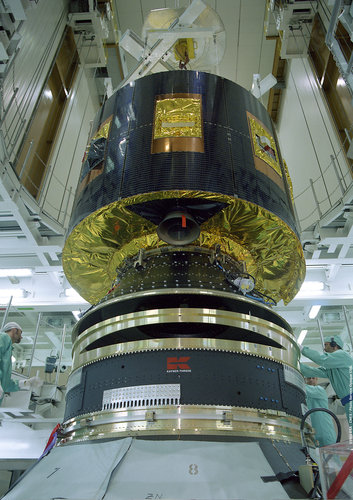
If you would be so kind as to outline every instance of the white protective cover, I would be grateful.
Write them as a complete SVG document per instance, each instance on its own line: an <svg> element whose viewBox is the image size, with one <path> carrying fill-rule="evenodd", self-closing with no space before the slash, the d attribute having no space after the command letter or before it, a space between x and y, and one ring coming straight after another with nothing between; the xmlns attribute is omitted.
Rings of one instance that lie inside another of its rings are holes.
<svg viewBox="0 0 353 500"><path fill-rule="evenodd" d="M274 473L257 443L235 443L169 440L170 441L134 440L128 453L114 473L104 500L161 499L205 500L242 499L260 500L267 499L285 499L289 498L279 482L272 482L264 483L260 476L273 476Z"/></svg>
<svg viewBox="0 0 353 500"><path fill-rule="evenodd" d="M201 500L246 499L256 500L271 499L283 500L289 498L279 482L263 482L260 476L272 476L274 473L257 443L231 443L196 441L164 440L143 440L127 438L108 442L84 443L56 448L44 459L10 492L5 496L5 500L53 500L57 499L78 500L88 500L187 499Z"/></svg>
<svg viewBox="0 0 353 500"><path fill-rule="evenodd" d="M98 500L104 497L114 467L121 461L131 444L131 438L106 442L95 442L64 446L55 448L26 474L23 478L4 498L8 500L52 500L56 499L79 500Z"/></svg>

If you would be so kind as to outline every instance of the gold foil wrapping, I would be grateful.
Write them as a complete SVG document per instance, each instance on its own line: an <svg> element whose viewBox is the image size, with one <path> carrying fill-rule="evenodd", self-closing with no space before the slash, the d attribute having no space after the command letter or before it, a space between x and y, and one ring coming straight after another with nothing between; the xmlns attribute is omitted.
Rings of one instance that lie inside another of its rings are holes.
<svg viewBox="0 0 353 500"><path fill-rule="evenodd" d="M269 132L265 126L255 117L248 113L247 112L251 135L253 150L256 157L264 161L268 165L273 168L278 175L282 178L282 173L279 158L275 141L273 137Z"/></svg>
<svg viewBox="0 0 353 500"><path fill-rule="evenodd" d="M195 137L202 138L201 101L201 96L197 97L182 97L157 99L155 105L154 128L154 139L173 137Z"/></svg>
<svg viewBox="0 0 353 500"><path fill-rule="evenodd" d="M128 210L129 205L160 199L177 198L194 198L217 202L227 203L227 207L201 225L200 237L192 244L212 249L219 244L221 251L238 260L242 260L246 262L248 272L256 278L256 286L258 290L270 296L277 301L281 299L287 304L297 293L305 276L305 262L300 242L292 230L278 217L265 209L247 201L213 193L182 190L184 191L164 191L141 194L112 203L89 215L75 227L67 239L63 252L63 264L65 275L79 294L91 303L95 303L105 296L116 276L116 269L120 267L125 259L136 255L140 248L151 249L167 245L158 238L154 224Z"/></svg>
<svg viewBox="0 0 353 500"><path fill-rule="evenodd" d="M177 61L182 61L186 64L190 59L194 59L195 57L194 40L191 38L181 38L183 39L178 39L173 48L174 50L174 56Z"/></svg>
<svg viewBox="0 0 353 500"><path fill-rule="evenodd" d="M292 202L294 203L293 186L289 173L288 167L285 161L283 159L283 163L286 177Z"/></svg>
<svg viewBox="0 0 353 500"><path fill-rule="evenodd" d="M87 145L83 161L85 161L87 155L93 142L98 139L101 138L108 138L111 124L112 120L112 114L108 119L103 122L96 133L92 136L88 145Z"/></svg>
<svg viewBox="0 0 353 500"><path fill-rule="evenodd" d="M86 160L91 148L95 148L95 140L102 138L108 139L110 128L112 120L112 114L108 119L103 122L96 133L92 137L89 143L86 148L85 154L83 160L83 164ZM104 156L102 156L101 161L93 168L91 168L81 180L79 184L77 189L77 193L80 193L84 187L86 187L90 182L103 173L104 169Z"/></svg>

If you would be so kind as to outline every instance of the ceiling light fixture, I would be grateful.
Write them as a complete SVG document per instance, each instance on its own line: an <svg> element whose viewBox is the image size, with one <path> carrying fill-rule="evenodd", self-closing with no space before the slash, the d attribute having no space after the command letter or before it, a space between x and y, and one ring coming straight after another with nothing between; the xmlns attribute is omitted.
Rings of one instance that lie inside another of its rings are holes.
<svg viewBox="0 0 353 500"><path fill-rule="evenodd" d="M325 286L324 282L320 281L304 281L299 291L299 292L316 291L320 291L324 290Z"/></svg>
<svg viewBox="0 0 353 500"><path fill-rule="evenodd" d="M64 293L66 297L73 298L78 298L82 299L82 298L76 290L72 288L65 288Z"/></svg>
<svg viewBox="0 0 353 500"><path fill-rule="evenodd" d="M309 313L309 318L311 319L315 319L319 312L321 307L321 305L313 305L310 310Z"/></svg>
<svg viewBox="0 0 353 500"><path fill-rule="evenodd" d="M304 329L303 331L302 329L297 340L297 343L301 345L302 345L303 342L308 332L308 330Z"/></svg>
<svg viewBox="0 0 353 500"><path fill-rule="evenodd" d="M25 290L24 290L20 288L14 288L10 289L0 289L0 297L10 299L10 297L21 298L25 297Z"/></svg>
<svg viewBox="0 0 353 500"><path fill-rule="evenodd" d="M72 313L76 320L79 321L79 320L81 316L81 311L77 310L73 311L72 312Z"/></svg>
<svg viewBox="0 0 353 500"><path fill-rule="evenodd" d="M32 276L32 270L28 268L18 268L16 269L0 269L0 277L27 277Z"/></svg>

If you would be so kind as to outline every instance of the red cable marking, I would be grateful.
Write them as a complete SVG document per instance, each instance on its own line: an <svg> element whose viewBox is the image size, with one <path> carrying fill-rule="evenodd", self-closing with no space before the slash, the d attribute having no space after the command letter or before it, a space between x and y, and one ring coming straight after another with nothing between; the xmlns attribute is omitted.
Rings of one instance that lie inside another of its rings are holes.
<svg viewBox="0 0 353 500"><path fill-rule="evenodd" d="M342 487L347 478L350 474L353 468L353 452L351 452L341 469L332 483L328 491L327 496L328 499L335 499Z"/></svg>
<svg viewBox="0 0 353 500"><path fill-rule="evenodd" d="M186 224L186 219L185 215L182 215L182 228L186 228L187 227Z"/></svg>
<svg viewBox="0 0 353 500"><path fill-rule="evenodd" d="M51 433L48 440L43 453L45 452L51 442L53 438L55 433L57 432L60 427L60 424L57 424Z"/></svg>

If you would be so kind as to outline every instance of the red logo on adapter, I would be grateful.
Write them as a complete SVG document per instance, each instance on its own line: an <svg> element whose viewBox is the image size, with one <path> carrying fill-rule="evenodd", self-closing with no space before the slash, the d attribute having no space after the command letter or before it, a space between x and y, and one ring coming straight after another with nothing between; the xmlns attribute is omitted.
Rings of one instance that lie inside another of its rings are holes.
<svg viewBox="0 0 353 500"><path fill-rule="evenodd" d="M191 357L178 357L180 358L174 357L168 357L167 360L167 370L191 370L190 366L187 363L190 358Z"/></svg>

